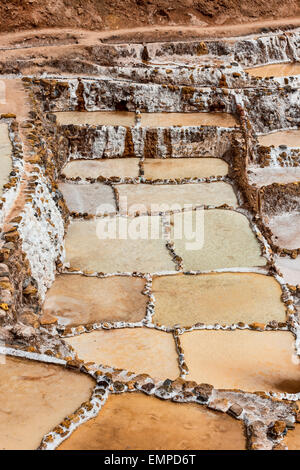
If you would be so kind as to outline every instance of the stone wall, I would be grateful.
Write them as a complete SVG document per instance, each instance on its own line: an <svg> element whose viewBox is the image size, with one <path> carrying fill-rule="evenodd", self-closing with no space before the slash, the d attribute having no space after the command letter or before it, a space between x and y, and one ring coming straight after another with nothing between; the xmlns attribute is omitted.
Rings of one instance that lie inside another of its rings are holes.
<svg viewBox="0 0 300 470"><path fill-rule="evenodd" d="M70 159L127 157L132 156L150 158L187 157L212 156L222 158L222 155L230 149L233 136L240 134L238 130L210 126L196 127L152 128L113 126L84 126L64 125L58 127L60 133L68 139L68 151Z"/></svg>
<svg viewBox="0 0 300 470"><path fill-rule="evenodd" d="M149 59L163 61L171 58L188 62L188 58L192 56L203 56L207 55L214 56L224 60L238 62L242 65L250 67L269 63L294 61L299 60L300 54L300 35L298 31L293 32L285 32L274 34L269 33L254 37L240 38L235 40L229 39L216 40L194 41L166 42L148 44L144 46L140 44L107 44L96 46L90 49L90 53L98 58L99 63L103 62L110 54L115 65L120 64L125 59L127 63L131 61L135 63L144 56L148 55ZM108 62L102 65L110 65Z"/></svg>
<svg viewBox="0 0 300 470"><path fill-rule="evenodd" d="M287 86L278 91L271 88L267 88L259 90L249 89L243 95L243 106L246 112L255 132L260 133L265 133L276 130L291 128L297 128L300 124L299 109L300 111L300 94L299 89Z"/></svg>
<svg viewBox="0 0 300 470"><path fill-rule="evenodd" d="M69 111L100 111L117 109L120 103L129 111L134 111L138 109L142 112L215 112L219 111L233 113L235 112L235 93L224 91L220 89L206 87L201 89L193 86L182 86L137 83L133 84L117 80L93 79L46 80L34 80L35 85L39 86L37 97L43 104L44 112Z"/></svg>
<svg viewBox="0 0 300 470"><path fill-rule="evenodd" d="M22 140L14 117L8 118L13 151L13 170L9 182L4 189L1 214L2 230L0 245L0 339L19 343L35 341L36 337L35 329L39 324L39 313L45 292L54 280L56 266L63 254L63 240L68 217L68 212L56 184L57 173L67 158L66 150L53 122L40 110L40 105L30 90L29 93L31 111L28 120L22 124ZM14 216L14 205L18 208L18 215ZM25 83L30 89L31 83L28 79Z"/></svg>
<svg viewBox="0 0 300 470"><path fill-rule="evenodd" d="M275 183L270 185L262 187L260 191L262 200L262 210L264 214L271 215L278 215L284 212L295 212L299 211L300 197L300 182L296 183L297 182L285 184Z"/></svg>

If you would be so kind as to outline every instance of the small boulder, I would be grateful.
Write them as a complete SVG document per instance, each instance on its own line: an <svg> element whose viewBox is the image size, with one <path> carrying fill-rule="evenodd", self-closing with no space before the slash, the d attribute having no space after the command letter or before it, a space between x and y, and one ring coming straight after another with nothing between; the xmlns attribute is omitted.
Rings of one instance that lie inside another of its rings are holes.
<svg viewBox="0 0 300 470"><path fill-rule="evenodd" d="M228 413L229 414L237 418L242 414L243 410L243 409L239 404L235 403L229 408Z"/></svg>
<svg viewBox="0 0 300 470"><path fill-rule="evenodd" d="M197 385L193 390L196 395L197 395L197 400L201 402L207 402L211 395L213 390L213 386L212 385L203 383L204 384Z"/></svg>
<svg viewBox="0 0 300 470"><path fill-rule="evenodd" d="M268 431L268 435L271 437L276 439L280 437L285 435L287 433L287 429L285 421L279 420L278 420L269 426Z"/></svg>

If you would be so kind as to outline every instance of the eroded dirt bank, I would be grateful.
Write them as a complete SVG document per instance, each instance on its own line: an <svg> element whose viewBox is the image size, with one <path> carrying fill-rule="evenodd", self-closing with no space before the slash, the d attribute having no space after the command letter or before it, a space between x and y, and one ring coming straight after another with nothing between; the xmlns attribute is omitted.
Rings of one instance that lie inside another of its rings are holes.
<svg viewBox="0 0 300 470"><path fill-rule="evenodd" d="M167 0L104 0L100 1L92 0L48 0L46 6L43 0L27 0L21 2L17 0L2 1L0 7L0 31L5 32L11 31L52 27L66 27L102 30L107 29L119 29L125 26L132 28L137 26L156 25L191 25L202 26L219 25L227 23L232 24L241 24L247 22L269 19L281 19L295 16L300 10L299 0L292 0L288 2L282 2L278 0L247 1L225 0L221 2L201 0L195 2L191 0L175 0L171 3Z"/></svg>

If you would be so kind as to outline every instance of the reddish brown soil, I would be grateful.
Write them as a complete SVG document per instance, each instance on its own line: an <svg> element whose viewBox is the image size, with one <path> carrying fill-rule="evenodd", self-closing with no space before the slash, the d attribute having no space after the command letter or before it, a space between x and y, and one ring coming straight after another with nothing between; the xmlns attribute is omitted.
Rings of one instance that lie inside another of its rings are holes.
<svg viewBox="0 0 300 470"><path fill-rule="evenodd" d="M65 27L72 28L82 28L92 30L117 29L126 27L130 28L138 26L155 25L200 25L204 23L209 25L238 24L265 19L279 19L296 16L300 11L300 0L290 0L286 2L279 0L195 0L143 0L46 0L2 0L0 4L0 32L16 32L22 30Z"/></svg>

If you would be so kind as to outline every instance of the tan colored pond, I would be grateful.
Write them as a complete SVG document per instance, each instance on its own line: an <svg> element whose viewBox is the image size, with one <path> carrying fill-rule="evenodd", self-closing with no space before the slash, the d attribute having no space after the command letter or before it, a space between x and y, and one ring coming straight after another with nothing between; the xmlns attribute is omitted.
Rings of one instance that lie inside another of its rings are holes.
<svg viewBox="0 0 300 470"><path fill-rule="evenodd" d="M3 192L3 185L9 181L9 175L12 169L12 161L11 156L12 152L12 148L8 133L8 127L6 123L0 123L0 197Z"/></svg>
<svg viewBox="0 0 300 470"><path fill-rule="evenodd" d="M225 176L228 172L228 165L224 160L217 158L179 158L157 159L149 159L144 160L144 176L148 179L159 179L192 178L207 178L213 176Z"/></svg>
<svg viewBox="0 0 300 470"><path fill-rule="evenodd" d="M13 113L17 116L17 120L20 122L28 118L28 113L31 109L27 93L26 93L21 79L5 79L1 78L0 89L0 114L9 114Z"/></svg>
<svg viewBox="0 0 300 470"><path fill-rule="evenodd" d="M135 112L117 111L104 111L84 112L68 111L66 112L59 112L55 113L57 119L57 123L61 125L66 125L70 124L77 125L92 125L99 126L103 125L120 126L135 126Z"/></svg>
<svg viewBox="0 0 300 470"><path fill-rule="evenodd" d="M245 391L269 391L295 393L300 392L300 372L298 359L295 360L294 338L291 333L279 331L267 331L261 332L246 330L237 330L235 331L195 331L184 334L180 337L184 352L186 361L190 371L188 379L213 384L216 388L235 389L241 389Z"/></svg>
<svg viewBox="0 0 300 470"><path fill-rule="evenodd" d="M207 125L212 126L233 127L238 124L234 116L228 113L211 113L207 112L193 113L187 113L165 112L161 113L141 113L141 127L160 127L183 126L202 126ZM105 111L83 112L67 111L69 112L59 112L55 113L57 117L57 123L61 125L66 125L70 124L77 125L87 125L85 124L100 126L100 125L123 126L131 127L135 125L135 113L122 111Z"/></svg>
<svg viewBox="0 0 300 470"><path fill-rule="evenodd" d="M59 275L52 286L47 293L43 308L44 313L53 315L59 319L59 323L72 326L99 322L112 321L117 321L134 322L142 320L145 316L148 297L142 294L145 284L145 280L140 278L126 277L115 276L115 277L102 278L86 277L78 275Z"/></svg>
<svg viewBox="0 0 300 470"><path fill-rule="evenodd" d="M143 163L144 173L144 177L148 179L202 178L207 178L213 176L225 176L228 172L228 164L223 160L218 158L208 157L198 158L193 158L145 159ZM74 160L70 162L63 168L62 173L66 178L96 178L100 176L107 178L113 177L128 178L134 178L139 176L139 159L134 157L129 158L114 158L99 160Z"/></svg>
<svg viewBox="0 0 300 470"><path fill-rule="evenodd" d="M237 199L231 185L224 182L218 182L205 183L173 185L163 184L158 185L144 184L133 185L127 184L115 185L120 198L119 207L121 212L125 213L134 214L138 209L143 215L149 211L154 214L161 211L164 212L176 209L180 209L187 205L193 207L207 205L218 206L225 204L235 207L237 206Z"/></svg>
<svg viewBox="0 0 300 470"><path fill-rule="evenodd" d="M181 450L245 450L244 432L242 423L222 413L217 413L192 403L191 404L175 403L136 393L131 394L111 395L97 417L80 426L58 449L59 450Z"/></svg>
<svg viewBox="0 0 300 470"><path fill-rule="evenodd" d="M99 160L75 160L70 162L63 168L62 173L67 178L74 178L78 177L83 178L96 178L100 176L107 178L114 177L119 177L123 178L128 177L139 177L139 159L133 157L131 158L115 158Z"/></svg>
<svg viewBox="0 0 300 470"><path fill-rule="evenodd" d="M70 212L87 213L93 215L100 215L105 213L113 213L117 212L114 194L112 187L103 183L83 184L79 184L64 182L59 183L59 188L63 195Z"/></svg>
<svg viewBox="0 0 300 470"><path fill-rule="evenodd" d="M300 247L300 214L294 213L286 213L268 218L267 225L271 230L273 234L272 239L275 244L283 248L290 249L292 250Z"/></svg>
<svg viewBox="0 0 300 470"><path fill-rule="evenodd" d="M166 379L167 378L174 379L179 376L179 369L174 339L172 334L144 327L142 328L131 328L108 330L100 330L77 336L64 339L74 347L79 357L87 362L94 362L98 364L108 365L116 368L123 369L137 373L145 373L154 378Z"/></svg>
<svg viewBox="0 0 300 470"><path fill-rule="evenodd" d="M287 435L284 440L284 443L288 446L288 450L300 450L300 425L298 424L296 424L295 429L291 430L288 431Z"/></svg>
<svg viewBox="0 0 300 470"><path fill-rule="evenodd" d="M258 136L258 141L260 145L265 146L272 146L277 147L280 145L285 145L289 147L296 148L300 147L300 130L287 130L274 132L267 134Z"/></svg>
<svg viewBox="0 0 300 470"><path fill-rule="evenodd" d="M233 127L238 124L238 123L234 116L228 113L209 112L189 113L164 112L160 113L141 113L141 127L159 127L182 126L208 126Z"/></svg>
<svg viewBox="0 0 300 470"><path fill-rule="evenodd" d="M245 71L251 75L257 77L281 77L299 75L300 73L300 62L294 62L292 63L283 63L271 64L253 68L246 69Z"/></svg>
<svg viewBox="0 0 300 470"><path fill-rule="evenodd" d="M1 356L1 362L5 358L6 364L0 364L0 392L1 396L0 419L0 449L5 450L33 450L38 447L44 435L50 431L68 415L74 412L82 403L90 398L94 385L94 381L86 375L70 371L60 366L14 358Z"/></svg>
<svg viewBox="0 0 300 470"><path fill-rule="evenodd" d="M255 184L259 187L269 185L273 183L290 183L300 181L300 167L266 167L264 168L259 168L251 169L251 172L248 176L250 184Z"/></svg>
<svg viewBox="0 0 300 470"><path fill-rule="evenodd" d="M161 233L161 219L157 216L150 217L141 217L127 220L124 220L125 226L124 232L121 231L118 218L106 218L94 220L77 220L72 222L69 226L65 241L66 255L66 260L74 268L108 273L123 272L142 272L175 271L175 265L167 249L165 240L161 239L135 239L140 234L148 236L148 230L157 229ZM116 232L113 231L116 226Z"/></svg>
<svg viewBox="0 0 300 470"><path fill-rule="evenodd" d="M199 322L207 324L231 324L241 322L247 323L258 322L267 323L272 320L282 322L286 321L285 307L281 299L282 292L279 284L273 277L252 273L213 273L209 274L168 276L156 277L153 281L153 291L155 298L155 314L152 321L168 326L179 324L183 326L193 325Z"/></svg>
<svg viewBox="0 0 300 470"><path fill-rule="evenodd" d="M241 267L264 266L267 262L261 255L261 249L257 239L251 229L248 219L243 215L234 211L218 209L202 210L203 218L201 218L201 212L198 212L199 216L199 223L195 210L192 218L183 222L181 214L174 214L172 217L173 228L171 237L175 239L175 250L176 254L182 257L184 270L201 270L201 271L225 268ZM183 235L181 238L176 238L176 232ZM177 230L184 224L184 230Z"/></svg>

